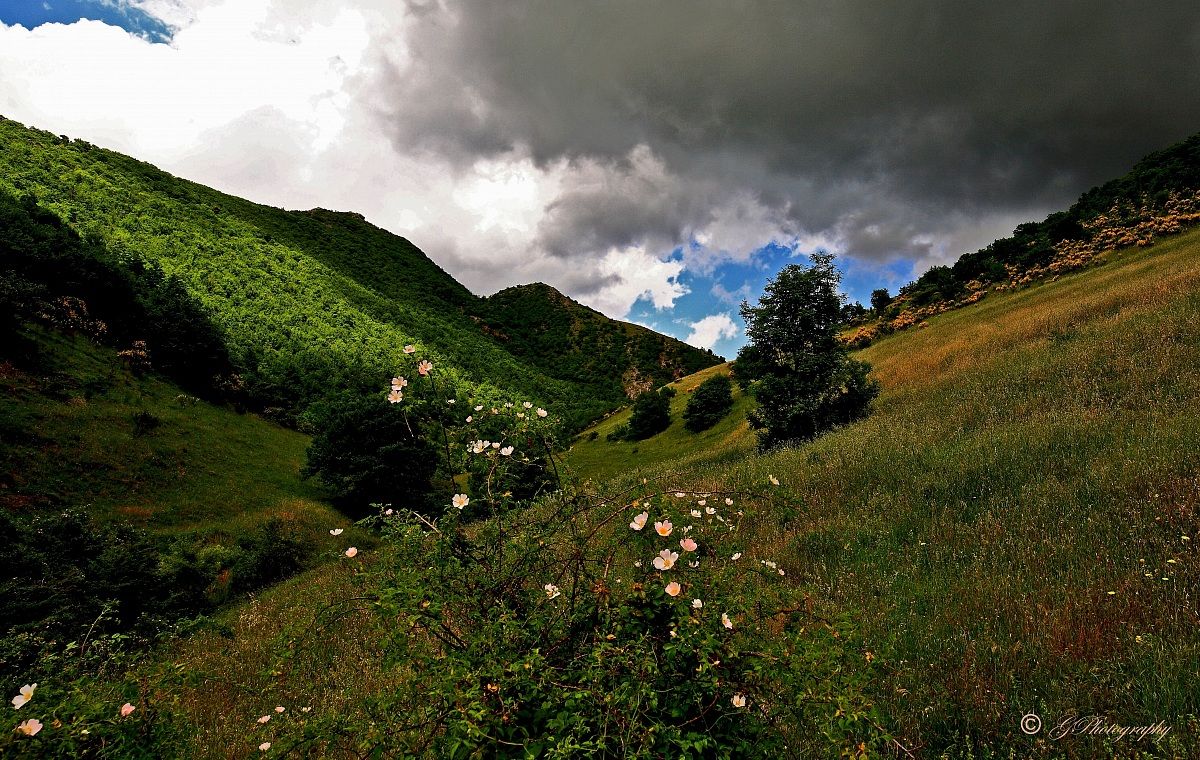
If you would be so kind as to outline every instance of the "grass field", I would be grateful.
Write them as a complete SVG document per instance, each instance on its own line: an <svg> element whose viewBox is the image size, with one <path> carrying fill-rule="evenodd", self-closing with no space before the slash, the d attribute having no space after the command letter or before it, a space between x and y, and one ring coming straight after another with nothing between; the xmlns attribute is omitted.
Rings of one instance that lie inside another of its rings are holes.
<svg viewBox="0 0 1200 760"><path fill-rule="evenodd" d="M643 476L702 491L762 489L774 474L782 504L775 511L746 514L747 559L774 557L821 609L849 613L885 676L875 689L890 731L917 757L1191 757L1200 755L1200 613L1197 596L1200 489L1200 230L1144 250L1122 252L1099 267L934 318L925 329L894 335L860 354L873 365L884 390L872 417L800 447L760 457L743 419L746 398L715 429L694 437L677 420L690 389L720 367L679 382L672 429L646 442L608 443L603 435L624 421L619 413L601 423L565 456L573 471L610 491ZM218 616L227 629L183 639L163 654L159 665L190 674L186 682L164 695L194 727L196 756L233 756L276 731L255 722L280 704L291 721L370 710L370 693L387 688L376 647L380 620L362 610L354 563L342 562L290 580ZM1018 728L1022 715L1036 711L1050 727L1074 711L1130 727L1163 722L1172 732L1158 744L1089 736L1029 737ZM292 640L317 643L311 651L292 650ZM312 718L294 717L296 708L312 705Z"/></svg>
<svg viewBox="0 0 1200 760"><path fill-rule="evenodd" d="M298 476L309 437L249 415L196 400L158 377L135 377L123 368L113 351L56 333L40 332L36 335L43 363L37 370L23 370L7 365L0 382L1 467L9 474L0 496L13 509L25 504L80 505L100 517L126 520L159 532L192 532L220 539L234 537L276 515L316 538L329 539L327 527L348 521L322 500L316 487Z"/></svg>
<svg viewBox="0 0 1200 760"><path fill-rule="evenodd" d="M1021 715L1035 710L1048 722L1069 712L1098 713L1127 726L1166 722L1179 744L1153 752L1161 757L1199 752L1200 646L1198 600L1200 509L1200 230L1143 250L1120 251L1098 267L937 317L925 328L897 334L861 352L884 387L872 417L797 448L763 457L752 455L752 437L727 418L720 439L675 437L639 443L640 468L629 445L604 443L605 422L596 441L577 444L567 462L595 480L657 475L704 490L760 484L775 474L796 506L791 514L759 515L754 542L763 553L785 549L790 576L821 600L856 615L868 640L892 668L886 707L898 736L925 753L1101 756L1135 749L1075 736L1071 745L1028 738L1017 729Z"/></svg>

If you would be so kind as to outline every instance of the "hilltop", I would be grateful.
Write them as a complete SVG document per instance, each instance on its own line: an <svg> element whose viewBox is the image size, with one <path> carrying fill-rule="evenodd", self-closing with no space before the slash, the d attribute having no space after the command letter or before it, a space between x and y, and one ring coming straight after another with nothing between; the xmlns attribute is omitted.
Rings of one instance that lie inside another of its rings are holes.
<svg viewBox="0 0 1200 760"><path fill-rule="evenodd" d="M486 299L475 296L407 240L368 223L358 214L324 210L288 211L257 204L173 176L150 165L91 144L2 120L0 124L0 190L34 201L68 223L80 235L100 241L116 255L152 263L177 279L211 314L255 406L287 424L300 424L310 404L347 389L365 393L379 388L392 373L404 345L413 344L457 384L474 384L483 396L531 398L556 410L568 429L577 429L616 406L625 396L625 376L662 381L720 361L717 357L668 337L636 329L580 307L547 313L543 287ZM605 372L595 374L594 350L607 350ZM574 335L571 340L529 340L540 334ZM548 324L529 320L529 314L546 314Z"/></svg>

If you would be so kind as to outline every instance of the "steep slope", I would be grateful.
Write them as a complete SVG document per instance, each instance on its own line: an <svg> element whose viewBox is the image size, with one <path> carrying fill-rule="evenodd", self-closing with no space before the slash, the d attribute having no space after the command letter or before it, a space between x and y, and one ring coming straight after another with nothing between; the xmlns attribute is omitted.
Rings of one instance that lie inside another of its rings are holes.
<svg viewBox="0 0 1200 760"><path fill-rule="evenodd" d="M710 351L702 351L638 325L613 320L569 298L542 282L505 289L486 299L483 322L487 329L515 355L530 362L551 377L566 379L586 377L605 382L607 397L616 400L632 398L642 391L671 382L721 361Z"/></svg>
<svg viewBox="0 0 1200 760"><path fill-rule="evenodd" d="M495 340L479 326L488 319L486 302L470 293L408 241L367 223L359 215L321 210L291 212L252 203L173 176L127 156L0 119L0 189L18 196L31 195L85 236L97 238L115 252L156 263L210 309L257 405L283 420L294 421L309 404L340 388L375 389L392 371L405 344L413 344L454 382L482 384L485 395L530 397L552 407L576 428L612 407L620 389L612 379L555 371L553 378L538 369L555 365L556 357ZM684 364L695 365L701 352L674 342L676 354L693 356ZM619 369L653 374L654 368L630 364Z"/></svg>
<svg viewBox="0 0 1200 760"><path fill-rule="evenodd" d="M980 301L990 293L1011 290L1087 266L1108 252L1134 246L1145 247L1165 235L1173 235L1200 222L1200 133L1181 142L1143 158L1126 174L1086 192L1069 209L1051 214L1043 222L1020 224L1011 237L999 239L979 251L962 255L952 266L933 267L912 283L902 287L891 303L855 324L858 329L845 336L850 344L861 348L882 335L918 325L929 316Z"/></svg>

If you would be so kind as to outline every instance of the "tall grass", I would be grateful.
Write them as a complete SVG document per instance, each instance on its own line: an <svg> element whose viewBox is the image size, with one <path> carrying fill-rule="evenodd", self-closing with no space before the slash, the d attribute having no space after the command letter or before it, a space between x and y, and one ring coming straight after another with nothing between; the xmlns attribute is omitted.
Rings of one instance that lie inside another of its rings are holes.
<svg viewBox="0 0 1200 760"><path fill-rule="evenodd" d="M1017 727L1021 715L1036 710L1047 723L1073 710L1133 726L1165 721L1175 743L1153 751L1166 756L1200 752L1195 716L1200 714L1200 642L1196 586L1200 566L1200 307L1200 232L1192 232L1146 250L1122 252L1103 266L931 319L927 328L895 335L862 352L885 389L871 418L790 450L759 458L738 438L732 452L682 445L641 475L672 471L705 489L779 478L796 507L759 523L755 543L763 552L785 549L790 576L824 600L855 614L892 669L889 713L909 744L955 756L1013 750L1017 756L1108 754L1133 749L1082 736L1055 741L1027 737ZM603 478L602 455L589 450L580 469Z"/></svg>

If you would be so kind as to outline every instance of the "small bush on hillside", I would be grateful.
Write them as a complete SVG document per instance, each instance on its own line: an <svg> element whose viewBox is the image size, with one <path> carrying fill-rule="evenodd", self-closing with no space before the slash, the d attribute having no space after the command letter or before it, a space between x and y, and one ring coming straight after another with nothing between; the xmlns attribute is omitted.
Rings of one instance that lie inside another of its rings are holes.
<svg viewBox="0 0 1200 760"><path fill-rule="evenodd" d="M707 380L694 390L686 405L683 415L685 428L692 432L699 432L709 429L727 415L733 404L731 379L726 375L718 375Z"/></svg>
<svg viewBox="0 0 1200 760"><path fill-rule="evenodd" d="M791 440L806 440L838 425L849 423L866 415L879 390L878 384L868 378L869 366L848 356L847 349L837 336L843 297L837 289L841 279L831 254L814 254L809 268L789 264L767 285L757 306L743 304L742 313L750 342L739 352L735 370L739 385L750 387L758 406L747 415L751 425L758 431L760 447L769 448Z"/></svg>

